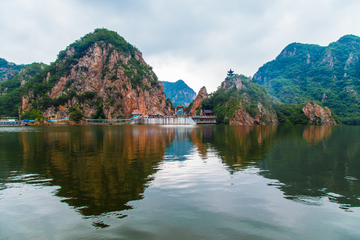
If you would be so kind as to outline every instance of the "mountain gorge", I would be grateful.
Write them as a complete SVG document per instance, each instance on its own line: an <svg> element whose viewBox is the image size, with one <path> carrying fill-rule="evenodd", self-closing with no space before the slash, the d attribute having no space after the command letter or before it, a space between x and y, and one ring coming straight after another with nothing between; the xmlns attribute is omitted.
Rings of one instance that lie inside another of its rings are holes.
<svg viewBox="0 0 360 240"><path fill-rule="evenodd" d="M253 78L260 84L265 87L274 102L298 104L314 100L320 102L325 106L330 108L336 114L340 117L343 122L348 124L360 118L360 100L359 96L360 86L360 37L352 35L347 35L325 47L311 44L294 43L290 44L277 56L275 60L269 62L261 66Z"/></svg>

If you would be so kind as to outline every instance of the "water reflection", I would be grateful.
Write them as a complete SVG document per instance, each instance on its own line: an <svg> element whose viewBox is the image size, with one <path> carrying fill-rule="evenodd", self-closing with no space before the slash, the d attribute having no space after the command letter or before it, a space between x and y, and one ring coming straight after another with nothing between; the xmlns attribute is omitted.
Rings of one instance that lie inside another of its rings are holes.
<svg viewBox="0 0 360 240"><path fill-rule="evenodd" d="M115 128L102 126L98 127L81 127L48 129L43 132L24 132L12 136L19 138L15 140L20 145L7 146L4 140L1 149L6 154L17 153L23 156L9 157L10 161L1 161L2 168L10 171L1 171L3 182L20 181L12 176L20 173L22 176L28 173L36 173L36 179L51 179L51 184L61 186L56 195L63 198L63 201L74 207L85 216L91 216L114 211L119 211L131 207L126 205L128 201L141 199L145 188L152 174L156 172L157 165L163 158L167 145L174 140L174 130L166 128L150 128L143 126ZM15 160L19 161L14 168L5 166ZM24 182L29 183L29 179L23 178ZM9 151L8 147L13 149Z"/></svg>
<svg viewBox="0 0 360 240"><path fill-rule="evenodd" d="M215 149L216 153L228 167L228 168L231 173L242 170L244 168L251 166L255 166L257 161L262 160L266 155L272 143L273 137L277 130L277 126L250 126L219 126L215 127L206 127L200 128L198 134L192 136L193 142L197 143L199 151L205 156L207 146L210 146ZM199 142L204 146L199 146Z"/></svg>
<svg viewBox="0 0 360 240"><path fill-rule="evenodd" d="M212 148L227 167L231 174L249 167L256 167L260 169L260 175L273 180L268 185L277 187L284 192L285 198L303 203L321 206L323 197L340 204L340 207L346 209L360 206L360 172L356 171L360 168L359 158L360 154L360 127L337 127L333 128L325 126L289 127L283 126L260 126L254 127L240 126L201 127L191 135L191 139L196 145L202 156L206 157L207 151Z"/></svg>
<svg viewBox="0 0 360 240"><path fill-rule="evenodd" d="M269 185L278 187L283 193L285 198L308 204L322 205L321 199L325 197L345 209L360 206L360 167L360 138L360 127L311 127L259 126L253 127L237 126L164 127L152 126L87 126L75 127L37 128L36 132L29 131L16 133L0 132L0 191L10 186L9 183L21 183L60 186L56 193L62 200L74 208L84 216L94 216L131 208L129 201L142 199L144 191L159 168L159 163L163 161L188 161L196 152L204 159L214 155L220 158L230 175L248 168L258 169L259 175L269 179ZM100 222L95 227L102 227Z"/></svg>
<svg viewBox="0 0 360 240"><path fill-rule="evenodd" d="M309 142L316 143L331 135L332 131L332 127L330 126L307 126L303 133L303 136L305 140Z"/></svg>
<svg viewBox="0 0 360 240"><path fill-rule="evenodd" d="M311 126L303 129L303 137L305 141L298 137L286 134L282 135L277 135L277 144L273 145L266 158L262 164L259 164L262 176L274 180L270 185L275 185L283 192L285 198L304 203L309 204L321 205L323 196L333 202L339 203L341 208L347 209L350 207L356 207L360 206L360 185L358 180L360 176L358 170L360 166L360 162L358 156L360 156L360 128L339 127L331 128L324 126L315 127ZM288 128L284 127L283 132L287 132L292 131ZM313 145L308 145L309 141Z"/></svg>

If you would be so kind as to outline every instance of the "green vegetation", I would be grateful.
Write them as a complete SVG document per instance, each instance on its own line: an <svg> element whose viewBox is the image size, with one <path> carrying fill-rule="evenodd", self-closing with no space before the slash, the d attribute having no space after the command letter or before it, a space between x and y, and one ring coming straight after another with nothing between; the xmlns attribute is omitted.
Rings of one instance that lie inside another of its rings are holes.
<svg viewBox="0 0 360 240"><path fill-rule="evenodd" d="M40 63L33 63L26 68L20 73L16 75L16 76L9 80L4 81L0 83L0 115L7 116L18 116L18 111L21 106L22 96L24 92L24 88L20 87L22 81L28 81L42 71L42 68L47 65Z"/></svg>
<svg viewBox="0 0 360 240"><path fill-rule="evenodd" d="M278 119L280 125L308 125L308 123L309 119L307 118L302 110L303 108L306 104L302 104L298 104L300 105L292 104L274 104L274 108L276 112Z"/></svg>
<svg viewBox="0 0 360 240"><path fill-rule="evenodd" d="M233 118L235 112L242 105L250 115L250 116L255 117L258 112L257 103L261 102L263 106L267 109L272 109L272 104L270 100L267 95L265 88L257 84L252 82L251 79L245 76L231 73L231 77L229 74L225 81L229 88L220 88L216 91L210 95L210 97L202 102L202 108L205 110L212 110L218 121L220 123L228 124L229 120ZM243 85L242 89L237 89L234 82L239 80L240 78Z"/></svg>
<svg viewBox="0 0 360 240"><path fill-rule="evenodd" d="M191 101L195 99L196 95L196 94L193 89L191 89L183 80L179 80L175 82L172 82L162 81L163 87L164 92L167 98L171 100L172 103L175 107L180 106L188 106L191 102Z"/></svg>
<svg viewBox="0 0 360 240"><path fill-rule="evenodd" d="M36 109L30 109L32 110L26 109L28 110L23 111L20 117L20 119L24 120L25 119L31 120L40 119L45 119L45 118L41 112L40 110Z"/></svg>
<svg viewBox="0 0 360 240"><path fill-rule="evenodd" d="M12 63L6 61L5 59L1 58L0 59L0 82L11 79L23 69L29 66L30 65L25 65L23 64L19 65Z"/></svg>
<svg viewBox="0 0 360 240"><path fill-rule="evenodd" d="M74 121L77 123L84 118L84 116L83 112L79 109L78 108L76 109L72 112L69 115L69 120Z"/></svg>
<svg viewBox="0 0 360 240"><path fill-rule="evenodd" d="M272 99L277 102L295 104L303 103L313 100L320 102L325 106L329 107L333 112L338 115L343 123L351 125L354 124L360 124L360 63L359 59L360 55L360 37L351 35L347 35L326 47L315 45L296 43L292 43L285 48L276 59L263 65L254 76L259 84L265 86Z"/></svg>
<svg viewBox="0 0 360 240"><path fill-rule="evenodd" d="M49 66L42 64L33 64L27 67L25 71L18 74L11 80L0 83L0 115L13 116L18 116L18 110L21 106L22 96L29 97L31 108L43 111L51 106L57 109L61 105L69 103L75 96L81 104L85 103L94 104L98 107L98 112L95 116L104 116L103 109L98 106L102 99L98 99L96 92L86 92L82 94L77 94L78 90L77 85L81 84L82 78L71 79L67 81L64 88L67 92L52 100L49 96L50 91L59 80L63 77L68 77L74 67L76 71L88 71L87 67L81 66L75 66L79 61L80 58L84 57L95 44L102 48L107 54L103 69L101 71L102 77L114 81L118 79L117 75L113 70L117 71L117 68L123 68L125 75L130 79L132 87L137 90L139 87L145 91L151 91L150 87L143 83L146 78L153 87L161 88L156 76L148 65L140 60L138 50L115 32L104 29L97 29L92 33L88 34L71 44L64 50L59 52L57 60ZM109 60L114 51L131 58L125 63L121 59L116 63L112 69L109 69ZM13 65L8 63L3 59L0 59L0 66ZM24 86L21 87L22 80L26 82Z"/></svg>

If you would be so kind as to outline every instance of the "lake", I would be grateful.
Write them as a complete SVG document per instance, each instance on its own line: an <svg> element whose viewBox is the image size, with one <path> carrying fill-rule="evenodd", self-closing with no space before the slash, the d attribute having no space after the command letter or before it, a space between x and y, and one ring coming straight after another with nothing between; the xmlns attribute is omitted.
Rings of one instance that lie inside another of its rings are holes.
<svg viewBox="0 0 360 240"><path fill-rule="evenodd" d="M0 239L360 239L360 127L283 126L124 126L68 126L46 127L0 127Z"/></svg>

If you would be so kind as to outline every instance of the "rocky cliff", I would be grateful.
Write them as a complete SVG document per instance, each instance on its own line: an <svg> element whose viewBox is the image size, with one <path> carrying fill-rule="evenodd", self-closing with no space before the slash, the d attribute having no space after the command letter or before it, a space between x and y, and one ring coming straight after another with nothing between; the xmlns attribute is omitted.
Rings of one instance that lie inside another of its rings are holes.
<svg viewBox="0 0 360 240"><path fill-rule="evenodd" d="M312 125L319 125L332 126L336 125L336 122L332 116L331 113L330 109L327 107L323 108L314 101L312 101L307 103L303 109L302 109L304 113L309 120L309 124Z"/></svg>
<svg viewBox="0 0 360 240"><path fill-rule="evenodd" d="M203 115L201 114L202 110L202 102L209 97L205 86L203 86L199 91L195 99L189 106L190 110L188 112L190 116L199 115Z"/></svg>
<svg viewBox="0 0 360 240"><path fill-rule="evenodd" d="M274 111L270 108L266 108L260 103L262 102L258 102L256 109L253 109L249 112L247 111L243 104L240 104L240 106L235 112L232 118L230 119L229 124L232 125L277 125L278 123L275 111ZM256 110L257 112L255 116L250 116L250 112Z"/></svg>
<svg viewBox="0 0 360 240"><path fill-rule="evenodd" d="M144 60L140 51L127 42L115 32L104 29L97 29L92 33L88 34L59 53L58 58L55 63L48 67L36 78L30 83L25 86L27 90L22 100L22 110L26 111L32 108L40 109L46 118L67 118L71 112L78 108L82 111L87 118L129 118L133 113L148 114L170 114L171 103L166 100L162 85L158 80L152 69Z"/></svg>

